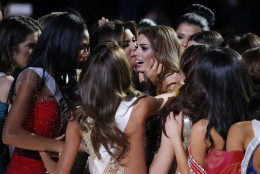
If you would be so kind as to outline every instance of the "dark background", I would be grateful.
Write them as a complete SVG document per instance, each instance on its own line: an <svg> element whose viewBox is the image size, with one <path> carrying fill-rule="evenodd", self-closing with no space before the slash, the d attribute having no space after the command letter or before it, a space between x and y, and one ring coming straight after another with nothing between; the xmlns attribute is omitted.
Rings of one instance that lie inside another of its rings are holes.
<svg viewBox="0 0 260 174"><path fill-rule="evenodd" d="M73 9L77 11L86 18L90 30L97 21L103 16L109 19L136 20L146 17L154 19L159 24L164 24L169 25L175 28L177 18L186 12L186 8L190 5L194 3L202 4L210 8L215 14L216 21L213 29L221 33L225 37L226 35L250 32L260 35L260 0L15 0L0 0L1 4L4 6L11 2L26 3L32 3L34 8L32 17L37 19L43 15L56 11L63 11L69 8Z"/></svg>

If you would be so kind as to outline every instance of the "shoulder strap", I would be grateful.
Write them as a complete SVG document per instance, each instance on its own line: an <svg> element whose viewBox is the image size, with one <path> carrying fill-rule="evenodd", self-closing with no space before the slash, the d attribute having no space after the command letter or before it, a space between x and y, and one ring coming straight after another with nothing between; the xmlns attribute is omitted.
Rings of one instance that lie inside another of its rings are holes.
<svg viewBox="0 0 260 174"><path fill-rule="evenodd" d="M250 160L252 156L254 153L254 152L259 145L260 143L260 135L258 136L256 136L249 144L246 150L246 152L243 160L241 166L241 174L246 174L247 172L248 167L250 163Z"/></svg>
<svg viewBox="0 0 260 174"><path fill-rule="evenodd" d="M255 137L259 135L260 135L260 121L259 121L255 119L253 120L252 121L252 125Z"/></svg>

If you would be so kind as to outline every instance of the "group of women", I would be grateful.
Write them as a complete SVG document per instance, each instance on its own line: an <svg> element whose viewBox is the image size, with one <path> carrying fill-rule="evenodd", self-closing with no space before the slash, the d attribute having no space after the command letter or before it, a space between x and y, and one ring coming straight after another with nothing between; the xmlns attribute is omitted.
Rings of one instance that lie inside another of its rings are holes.
<svg viewBox="0 0 260 174"><path fill-rule="evenodd" d="M168 26L158 25L148 20L142 21L139 28L135 22L109 21L103 17L99 22L99 26L90 37L85 20L78 14L66 12L50 14L41 18L39 22L27 17L18 16L4 18L0 23L0 109L2 140L0 157L1 173L70 173L78 151L83 151L89 154L87 169L90 173L170 173L219 173L240 172L241 164L244 154L252 139L260 133L257 118L259 114L259 91L257 86L259 81L259 66L249 67L259 62L259 45L243 43L241 35L238 42L231 38L226 44L226 48L221 48L224 41L219 33L211 30L215 21L213 12L204 6L196 4L191 7L190 12L180 17L176 30ZM243 53L243 57L232 48L235 43L240 47L248 44L254 51L248 50ZM250 158L251 170L258 171L258 160ZM6 154L5 144L9 145L9 154ZM254 35L256 42L260 39Z"/></svg>

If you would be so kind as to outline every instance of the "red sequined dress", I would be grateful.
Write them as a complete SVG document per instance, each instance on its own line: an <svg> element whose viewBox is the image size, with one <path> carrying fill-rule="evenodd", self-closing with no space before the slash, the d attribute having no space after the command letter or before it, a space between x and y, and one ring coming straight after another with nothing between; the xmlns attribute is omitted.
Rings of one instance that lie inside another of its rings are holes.
<svg viewBox="0 0 260 174"><path fill-rule="evenodd" d="M29 109L28 114L24 123L23 128L28 131L34 134L52 139L57 137L61 126L60 108L58 103L53 96L50 95L49 91L45 85L41 91L36 93L34 99L30 105ZM5 174L39 174L46 173L46 170L42 161L39 155L38 151L27 150L16 147ZM19 77L20 81L17 81L16 85L17 87L17 83L27 83L38 84L34 81L38 78L36 73L31 70L22 73L21 77Z"/></svg>

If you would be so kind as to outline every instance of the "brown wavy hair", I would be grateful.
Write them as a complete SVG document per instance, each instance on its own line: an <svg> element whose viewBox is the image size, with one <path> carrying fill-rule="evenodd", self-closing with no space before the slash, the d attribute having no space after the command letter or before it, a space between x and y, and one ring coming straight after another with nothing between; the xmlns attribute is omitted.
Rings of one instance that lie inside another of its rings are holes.
<svg viewBox="0 0 260 174"><path fill-rule="evenodd" d="M136 97L138 98L144 95L135 91L132 85L130 69L130 65L122 48L114 41L109 41L96 46L94 50L92 50L90 55L83 66L79 81L79 90L83 103L82 108L84 112L77 118L78 123L83 131L91 130L91 141L94 151L98 158L100 158L99 148L102 144L109 154L116 159L119 160L125 155L129 147L129 143L127 139L127 135L120 131L115 120L115 115L119 105L122 100L128 101ZM88 120L88 118L92 119L91 124ZM110 150L114 148L114 151Z"/></svg>
<svg viewBox="0 0 260 174"><path fill-rule="evenodd" d="M19 51L19 44L20 44L26 40L27 36L31 34L42 30L39 24L33 19L29 17L21 16L11 16L13 17L8 17L4 19L0 22L0 41L1 39L0 46L0 72L3 72L9 75L13 74L16 68L17 68L17 64L13 56L14 51Z"/></svg>
<svg viewBox="0 0 260 174"><path fill-rule="evenodd" d="M154 52L155 58L156 58L158 62L162 64L164 68L163 72L158 76L159 81L156 85L156 93L158 94L162 93L162 82L165 78L167 74L172 73L178 72L180 71L179 66L179 61L183 51L182 47L176 33L174 29L170 27L162 25L157 25L159 26L152 26L144 28L140 31L139 30L139 35L142 34L148 39Z"/></svg>
<svg viewBox="0 0 260 174"><path fill-rule="evenodd" d="M135 37L136 38L137 38L136 23L133 21L129 21L125 22L117 20L113 21L110 21L107 23L96 29L94 33L92 34L90 44L90 48L92 49L97 45L103 43L101 42L109 41L113 40L117 42L120 47L122 48L124 47L123 42L124 44L125 30L128 29L132 32Z"/></svg>
<svg viewBox="0 0 260 174"><path fill-rule="evenodd" d="M230 48L236 51L240 54L242 55L244 51L249 50L247 49L255 48L260 46L260 39L256 34L250 33L244 33L246 34L237 35L230 37L232 38L227 38L224 44L225 44L226 47L228 44L229 48Z"/></svg>
<svg viewBox="0 0 260 174"><path fill-rule="evenodd" d="M260 48L258 47L251 49L245 51L242 55L242 56L245 61L249 71L249 73L252 78L255 85L260 85Z"/></svg>
<svg viewBox="0 0 260 174"><path fill-rule="evenodd" d="M196 71L197 64L199 61L201 56L206 52L214 48L213 46L199 44L193 45L192 45L186 49L181 58L180 63L181 70L185 77L185 83L179 90L180 92L177 98L167 107L163 110L162 114L163 116L162 123L164 134L165 130L164 125L166 121L166 119L170 112L172 111L176 114L178 114L182 110L183 114L189 116L194 124L194 123L203 118L203 110L201 107L202 103L203 105L204 97L204 93L202 89L198 84L198 83L195 78L194 80L194 75Z"/></svg>

